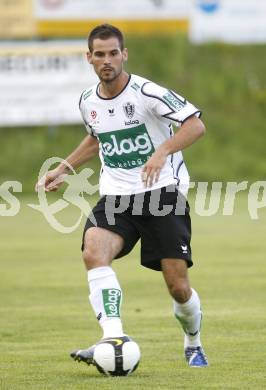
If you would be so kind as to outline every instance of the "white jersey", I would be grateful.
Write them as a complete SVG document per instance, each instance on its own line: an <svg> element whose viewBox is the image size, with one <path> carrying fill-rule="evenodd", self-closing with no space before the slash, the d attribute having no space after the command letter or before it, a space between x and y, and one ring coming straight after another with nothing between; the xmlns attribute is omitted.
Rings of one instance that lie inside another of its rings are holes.
<svg viewBox="0 0 266 390"><path fill-rule="evenodd" d="M141 178L141 171L147 160L162 143L173 136L172 125L179 126L187 119L193 115L200 116L200 111L182 97L174 92L136 75L131 75L124 89L116 96L112 98L102 98L99 94L99 84L84 91L80 99L80 109L87 131L98 139L100 148L100 157L102 165L100 180L100 195L129 195L144 192L174 184L181 185L181 189L189 185L189 176L180 151L173 155L169 155L165 164L161 171L159 179L152 187L145 188Z"/></svg>

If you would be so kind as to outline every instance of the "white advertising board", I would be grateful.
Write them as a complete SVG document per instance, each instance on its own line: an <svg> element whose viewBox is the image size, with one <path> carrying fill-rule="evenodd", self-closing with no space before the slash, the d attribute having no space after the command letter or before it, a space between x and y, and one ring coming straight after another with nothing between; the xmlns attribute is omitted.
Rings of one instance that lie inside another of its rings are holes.
<svg viewBox="0 0 266 390"><path fill-rule="evenodd" d="M211 41L218 41L230 43L266 43L266 0L192 0L192 6L190 14L190 25L189 32L191 41L195 43L199 43Z"/></svg>
<svg viewBox="0 0 266 390"><path fill-rule="evenodd" d="M83 90L97 81L97 77L92 68L86 60L86 41L56 41L32 43L25 42L0 44L0 83L1 87L0 98L0 126L14 126L50 124L50 125L82 122L78 106L80 96Z"/></svg>
<svg viewBox="0 0 266 390"><path fill-rule="evenodd" d="M71 19L110 19L162 19L187 18L188 12L188 0L35 0L35 14L38 19L54 20Z"/></svg>

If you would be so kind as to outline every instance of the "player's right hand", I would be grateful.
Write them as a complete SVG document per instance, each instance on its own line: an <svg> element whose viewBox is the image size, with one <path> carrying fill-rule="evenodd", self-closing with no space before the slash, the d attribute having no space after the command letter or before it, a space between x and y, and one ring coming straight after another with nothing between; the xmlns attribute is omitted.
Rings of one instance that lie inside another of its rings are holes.
<svg viewBox="0 0 266 390"><path fill-rule="evenodd" d="M66 173L63 173L57 169L53 169L55 170L48 171L36 184L35 186L35 190L37 193L39 189L43 187L46 192L52 192L57 191L64 181L64 180L67 175Z"/></svg>

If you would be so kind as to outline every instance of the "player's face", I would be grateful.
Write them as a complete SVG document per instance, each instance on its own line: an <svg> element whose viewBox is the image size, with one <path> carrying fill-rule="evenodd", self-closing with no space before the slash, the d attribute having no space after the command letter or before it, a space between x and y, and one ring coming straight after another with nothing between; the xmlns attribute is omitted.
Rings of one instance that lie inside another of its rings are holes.
<svg viewBox="0 0 266 390"><path fill-rule="evenodd" d="M98 38L93 40L93 51L87 53L87 57L89 62L93 65L95 71L101 81L106 82L110 82L116 79L121 73L123 69L123 64L127 59L127 49L120 50L119 40L115 37L110 37L109 39L103 40Z"/></svg>

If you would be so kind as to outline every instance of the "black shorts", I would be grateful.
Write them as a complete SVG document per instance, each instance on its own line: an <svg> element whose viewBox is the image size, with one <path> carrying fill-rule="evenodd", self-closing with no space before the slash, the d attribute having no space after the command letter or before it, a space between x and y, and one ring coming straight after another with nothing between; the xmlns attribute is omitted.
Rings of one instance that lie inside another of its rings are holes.
<svg viewBox="0 0 266 390"><path fill-rule="evenodd" d="M116 233L123 237L124 241L124 247L116 257L119 258L128 254L133 248L139 239L141 240L141 265L154 270L161 270L161 260L165 258L185 259L189 268L193 265L191 257L191 222L189 212L189 205L185 198L178 191L173 185L156 190L150 191L140 194L128 196L105 196L101 198L93 209L85 225L82 241L82 251L84 248L84 242L85 232L90 228L95 226L103 228Z"/></svg>

